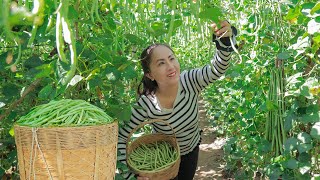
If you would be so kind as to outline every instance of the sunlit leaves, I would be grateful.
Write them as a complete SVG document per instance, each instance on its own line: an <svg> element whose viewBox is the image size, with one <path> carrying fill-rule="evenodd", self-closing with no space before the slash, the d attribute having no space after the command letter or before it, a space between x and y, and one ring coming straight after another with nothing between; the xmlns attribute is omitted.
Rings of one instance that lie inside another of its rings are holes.
<svg viewBox="0 0 320 180"><path fill-rule="evenodd" d="M302 10L301 6L297 6L293 9L290 9L285 18L288 20L290 20L295 19L301 15L301 8Z"/></svg>
<svg viewBox="0 0 320 180"><path fill-rule="evenodd" d="M303 143L311 143L311 137L308 133L304 132L302 132L298 134L297 139L301 141Z"/></svg>
<svg viewBox="0 0 320 180"><path fill-rule="evenodd" d="M292 49L297 51L297 54L294 56L297 57L306 51L307 48L310 47L310 39L307 35L307 37L303 37L301 36L297 38L297 42L294 44L293 44L289 47L288 48L288 49Z"/></svg>
<svg viewBox="0 0 320 180"><path fill-rule="evenodd" d="M316 22L316 21L317 20L313 19L309 21L308 24L308 32L309 34L313 34L318 32L319 34L320 30L320 22Z"/></svg>
<svg viewBox="0 0 320 180"><path fill-rule="evenodd" d="M307 172L309 172L311 168L311 164L307 162L303 163L300 163L299 171L303 176L304 174L308 175ZM301 162L305 162L304 161L308 160L311 161L308 159L303 159L302 161L302 158L298 160Z"/></svg>
<svg viewBox="0 0 320 180"><path fill-rule="evenodd" d="M320 45L320 33L316 33L314 34L315 36L314 35L313 40L319 47Z"/></svg>
<svg viewBox="0 0 320 180"><path fill-rule="evenodd" d="M163 22L157 21L155 23L154 21L151 25L151 27L155 33L156 36L158 36L162 35L166 33L165 24Z"/></svg>

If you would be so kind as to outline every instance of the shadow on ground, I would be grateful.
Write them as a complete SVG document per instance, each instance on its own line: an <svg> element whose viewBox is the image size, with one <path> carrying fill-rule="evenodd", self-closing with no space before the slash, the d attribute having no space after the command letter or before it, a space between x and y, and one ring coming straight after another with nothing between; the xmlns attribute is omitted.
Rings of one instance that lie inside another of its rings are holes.
<svg viewBox="0 0 320 180"><path fill-rule="evenodd" d="M211 125L206 116L206 113L203 102L200 102L199 105L200 112L199 117L199 126L203 131L202 136L202 140L200 145L200 149L198 162L198 166L194 180L223 180L223 172L225 163L223 159L223 146L225 143L225 139L217 137L215 129Z"/></svg>

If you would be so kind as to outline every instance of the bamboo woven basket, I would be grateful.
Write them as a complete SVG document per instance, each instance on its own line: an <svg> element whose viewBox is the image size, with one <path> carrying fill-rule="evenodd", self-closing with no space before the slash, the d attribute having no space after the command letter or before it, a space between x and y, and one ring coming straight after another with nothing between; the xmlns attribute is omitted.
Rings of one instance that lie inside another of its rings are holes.
<svg viewBox="0 0 320 180"><path fill-rule="evenodd" d="M175 178L178 174L180 163L180 149L178 144L176 140L176 136L175 133L170 124L165 121L158 119L154 120L152 120L144 122L140 124L135 128L131 131L128 137L126 145L126 158L128 167L136 174L143 177L147 177L151 180L167 180ZM165 141L171 144L176 150L178 154L178 158L176 161L166 168L156 171L151 172L149 171L142 171L135 168L131 166L132 165L128 162L128 158L132 151L138 147L142 144L148 144L153 143L159 141ZM139 137L130 143L131 136L140 128L147 124L150 124L155 122L160 122L164 123L170 127L173 132L173 135L168 135L160 133L156 133L144 135L140 137Z"/></svg>
<svg viewBox="0 0 320 180"><path fill-rule="evenodd" d="M16 125L14 127L18 158L20 177L23 180L29 180L33 179L42 180L54 179L61 180L81 180L79 179L88 180L92 179L97 180L113 180L115 176L117 152L118 125L117 121L110 124L95 126L73 127L34 128Z"/></svg>

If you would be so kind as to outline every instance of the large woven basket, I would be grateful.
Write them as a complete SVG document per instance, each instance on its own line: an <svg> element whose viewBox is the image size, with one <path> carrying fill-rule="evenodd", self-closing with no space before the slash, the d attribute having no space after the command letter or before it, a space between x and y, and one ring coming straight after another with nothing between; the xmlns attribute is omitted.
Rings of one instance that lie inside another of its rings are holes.
<svg viewBox="0 0 320 180"><path fill-rule="evenodd" d="M112 124L95 126L73 127L34 128L16 125L14 126L15 134L15 140L17 148L20 177L23 180L35 179L44 180L52 179L59 180L88 180L92 179L96 180L101 179L111 180L115 178L116 165L118 128L118 124L115 120Z"/></svg>
<svg viewBox="0 0 320 180"><path fill-rule="evenodd" d="M175 133L170 124L165 121L158 119L154 120L152 120L144 122L140 124L135 128L131 131L128 137L126 145L126 157L128 167L136 174L143 177L147 177L151 180L167 180L175 178L178 174L180 163L180 149L178 144L176 140L176 136ZM128 159L132 151L134 150L142 144L150 144L159 141L165 141L169 143L174 147L178 154L178 158L176 161L166 168L162 169L158 171L142 171L135 168L131 166L131 165L128 161ZM147 124L150 124L155 122L160 122L164 123L170 127L173 132L173 135L168 135L160 133L156 133L144 135L141 136L131 142L131 137L133 134L135 132L140 128Z"/></svg>

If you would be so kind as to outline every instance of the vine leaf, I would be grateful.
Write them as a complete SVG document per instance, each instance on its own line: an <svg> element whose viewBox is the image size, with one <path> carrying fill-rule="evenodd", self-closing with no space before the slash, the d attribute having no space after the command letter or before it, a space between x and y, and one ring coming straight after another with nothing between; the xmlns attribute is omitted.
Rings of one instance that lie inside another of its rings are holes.
<svg viewBox="0 0 320 180"><path fill-rule="evenodd" d="M278 59L283 60L285 60L290 58L290 56L289 52L282 52L278 54Z"/></svg>
<svg viewBox="0 0 320 180"><path fill-rule="evenodd" d="M311 9L310 13L312 16L315 12L320 10L320 2L319 2Z"/></svg>
<svg viewBox="0 0 320 180"><path fill-rule="evenodd" d="M298 161L295 159L292 158L288 160L287 163L284 164L284 166L290 169L297 169L298 167Z"/></svg>
<svg viewBox="0 0 320 180"><path fill-rule="evenodd" d="M310 135L314 138L320 140L320 122L318 122L314 124L311 130Z"/></svg>
<svg viewBox="0 0 320 180"><path fill-rule="evenodd" d="M203 11L199 13L199 18L204 19L212 20L213 22L218 23L223 19L223 13L221 9L217 7L212 7L207 9L206 9Z"/></svg>

